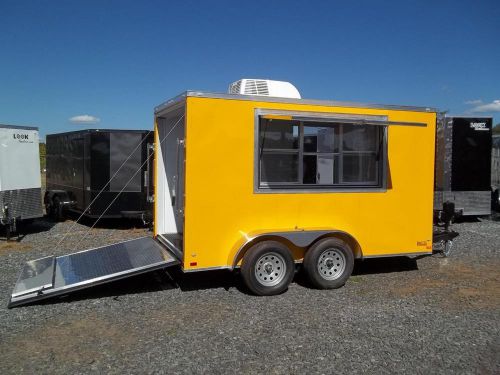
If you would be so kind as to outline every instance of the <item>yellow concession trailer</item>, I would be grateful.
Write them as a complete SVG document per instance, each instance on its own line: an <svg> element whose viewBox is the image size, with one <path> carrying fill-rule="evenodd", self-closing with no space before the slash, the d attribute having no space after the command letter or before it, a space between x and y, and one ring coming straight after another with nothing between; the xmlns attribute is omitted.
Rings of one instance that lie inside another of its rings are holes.
<svg viewBox="0 0 500 375"><path fill-rule="evenodd" d="M433 253L433 202L435 141L437 110L430 108L376 105L253 95L205 93L189 91L155 108L154 213L154 235L61 257L48 257L26 263L11 297L10 307L148 271L178 264L184 272L240 268L242 277L249 290L258 295L271 295L284 292L292 280L299 263L315 288L336 288L342 286L351 274L355 259Z"/></svg>
<svg viewBox="0 0 500 375"><path fill-rule="evenodd" d="M241 267L246 285L256 294L275 294L286 289L293 276L293 263L302 263L314 286L326 288L342 286L352 269L353 259L432 253L434 161L436 110L429 108L369 105L312 100L191 92L186 93L155 108L156 176L154 224L154 236L178 257L185 272Z"/></svg>

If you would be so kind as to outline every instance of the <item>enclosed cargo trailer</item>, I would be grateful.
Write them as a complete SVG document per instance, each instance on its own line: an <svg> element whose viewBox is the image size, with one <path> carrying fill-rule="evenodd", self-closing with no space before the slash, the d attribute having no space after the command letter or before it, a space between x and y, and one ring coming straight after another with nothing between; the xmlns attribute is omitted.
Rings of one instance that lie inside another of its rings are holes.
<svg viewBox="0 0 500 375"><path fill-rule="evenodd" d="M492 209L496 211L500 211L500 135L494 135L492 139L492 145L491 166L492 170L491 171L492 197Z"/></svg>
<svg viewBox="0 0 500 375"><path fill-rule="evenodd" d="M7 237L10 237L10 233L15 230L18 223L22 221L41 217L43 216L39 148L39 137L38 128L34 127L6 125L0 124L0 225L4 226L7 232Z"/></svg>
<svg viewBox="0 0 500 375"><path fill-rule="evenodd" d="M491 171L492 139L492 117L471 117L447 116L440 119L437 124L436 155L435 206L435 210L440 210L445 201L454 203L458 215L471 216L490 215L491 211L492 190Z"/></svg>
<svg viewBox="0 0 500 375"><path fill-rule="evenodd" d="M91 218L117 218L128 217L145 219L151 211L152 187L150 181L152 164L145 161L152 152L153 135L151 131L141 130L101 130L90 129L78 131L47 135L46 157L47 175L47 191L44 198L47 213L59 221L67 211L73 211Z"/></svg>
<svg viewBox="0 0 500 375"><path fill-rule="evenodd" d="M343 285L352 272L354 259L432 254L435 241L448 241L457 234L450 232L434 232L432 216L434 191L434 159L437 111L431 108L376 105L253 95L204 93L189 91L155 108L155 166L154 237L141 239L134 243L122 243L69 255L27 262L9 302L13 306L62 294L91 285L107 282L126 275L178 264L183 272L239 269L246 285L256 295L273 295L286 290L293 277L296 265L301 263L312 285L318 288L336 288ZM102 262L105 270L111 259L123 259L123 267L98 274L86 271L90 265Z"/></svg>

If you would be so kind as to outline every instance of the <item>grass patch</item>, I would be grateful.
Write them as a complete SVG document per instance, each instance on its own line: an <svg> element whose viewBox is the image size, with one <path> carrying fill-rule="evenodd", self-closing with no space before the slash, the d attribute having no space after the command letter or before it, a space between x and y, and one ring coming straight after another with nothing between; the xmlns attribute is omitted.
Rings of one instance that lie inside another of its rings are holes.
<svg viewBox="0 0 500 375"><path fill-rule="evenodd" d="M20 243L15 241L6 241L4 242L0 242L0 254L2 254L14 251L19 251L30 250L31 246L27 244Z"/></svg>
<svg viewBox="0 0 500 375"><path fill-rule="evenodd" d="M363 281L363 278L360 276L351 276L349 279L351 282L358 283Z"/></svg>

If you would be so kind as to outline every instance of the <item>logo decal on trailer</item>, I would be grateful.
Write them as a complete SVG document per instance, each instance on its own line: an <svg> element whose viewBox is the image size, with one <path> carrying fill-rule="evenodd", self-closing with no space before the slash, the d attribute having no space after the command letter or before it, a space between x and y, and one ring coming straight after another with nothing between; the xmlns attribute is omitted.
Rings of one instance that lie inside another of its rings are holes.
<svg viewBox="0 0 500 375"><path fill-rule="evenodd" d="M13 133L12 135L14 140L18 140L21 143L33 143L33 141L29 139L29 134L23 133L25 134L19 133Z"/></svg>
<svg viewBox="0 0 500 375"><path fill-rule="evenodd" d="M432 241L430 240L427 240L423 241L418 241L416 242L417 246L421 247L425 247L428 250L432 250Z"/></svg>
<svg viewBox="0 0 500 375"><path fill-rule="evenodd" d="M476 131L487 131L489 130L487 127L485 122L472 122L470 125L470 127L474 129Z"/></svg>

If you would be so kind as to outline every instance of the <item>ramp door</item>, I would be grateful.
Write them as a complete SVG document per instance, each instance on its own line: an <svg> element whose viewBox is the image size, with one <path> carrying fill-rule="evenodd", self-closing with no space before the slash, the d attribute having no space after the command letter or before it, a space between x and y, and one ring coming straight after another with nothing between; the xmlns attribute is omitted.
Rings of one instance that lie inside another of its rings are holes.
<svg viewBox="0 0 500 375"><path fill-rule="evenodd" d="M47 257L27 262L22 269L11 296L8 307L12 307L44 299L120 279L146 272L179 264L178 259L152 237L143 237L136 239L58 257Z"/></svg>

